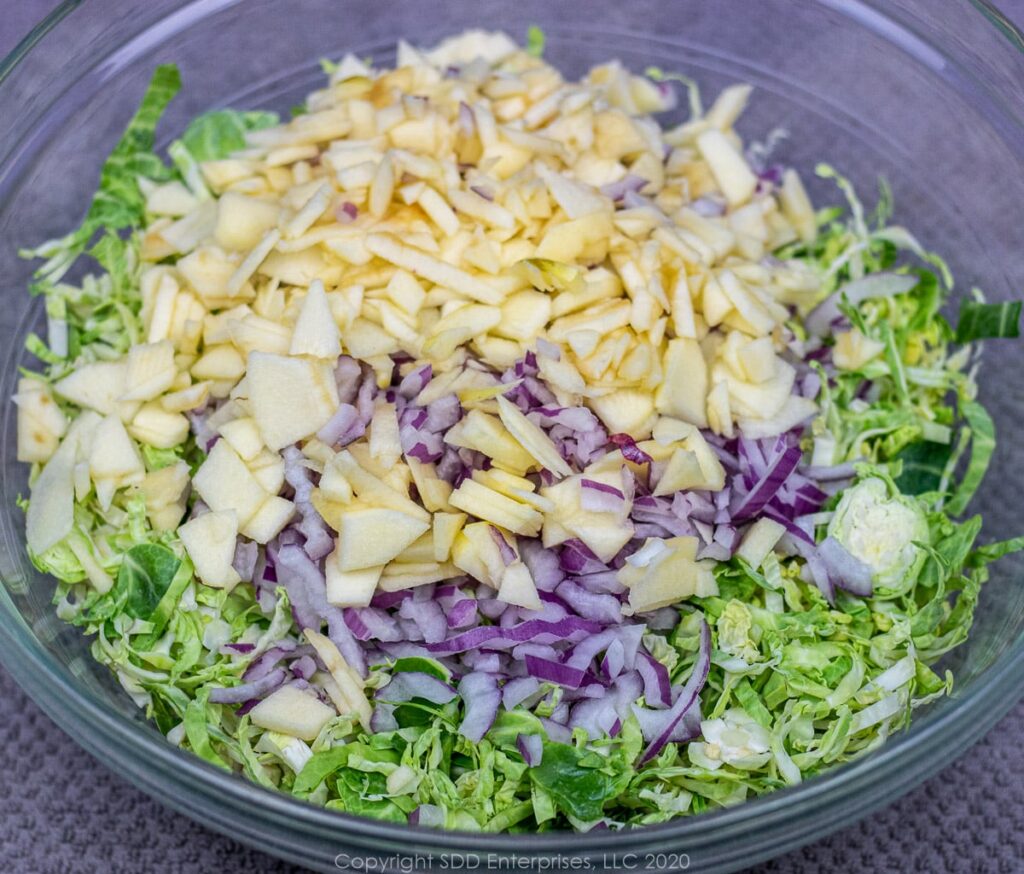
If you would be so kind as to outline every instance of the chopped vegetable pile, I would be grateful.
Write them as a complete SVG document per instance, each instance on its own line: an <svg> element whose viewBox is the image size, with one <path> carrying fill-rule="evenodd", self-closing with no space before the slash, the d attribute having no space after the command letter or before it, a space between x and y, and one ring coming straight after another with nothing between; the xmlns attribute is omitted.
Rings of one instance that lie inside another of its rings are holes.
<svg viewBox="0 0 1024 874"><path fill-rule="evenodd" d="M888 189L869 216L844 177L822 164L848 205L815 213L797 171L771 162L766 147L745 148L734 129L751 89L731 86L705 111L692 87L690 120L663 130L651 115L675 108L675 77L604 64L572 83L541 59L544 34L532 29L526 51L501 34L469 32L423 52L401 42L395 70L376 69L352 56L324 65L328 81L284 122L269 112L216 111L197 118L161 159L154 151L154 127L181 84L174 66L158 67L139 110L106 164L83 226L26 254L44 259L33 289L45 296L49 339L28 339L44 370L24 374L17 392L19 459L32 465L26 537L33 562L58 579L57 614L93 637L92 651L173 743L216 765L327 808L403 823L483 831L614 828L666 821L792 785L875 748L953 682L934 663L966 638L989 562L1024 546L1022 538L979 547L980 517L962 517L994 451L994 423L976 398L977 339L1016 336L1021 304L964 303L955 331L940 313L953 284L945 264L890 220ZM83 254L100 268L74 285L64 279Z"/></svg>

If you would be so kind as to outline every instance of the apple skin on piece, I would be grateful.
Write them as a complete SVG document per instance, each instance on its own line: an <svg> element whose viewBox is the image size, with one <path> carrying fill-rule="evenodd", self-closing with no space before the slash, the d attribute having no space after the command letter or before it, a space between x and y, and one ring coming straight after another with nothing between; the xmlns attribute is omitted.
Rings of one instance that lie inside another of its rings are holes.
<svg viewBox="0 0 1024 874"><path fill-rule="evenodd" d="M311 436L325 424L338 409L339 403L337 388L332 367L328 362L251 351L248 358L247 377L250 404L265 444L272 450L277 450Z"/></svg>

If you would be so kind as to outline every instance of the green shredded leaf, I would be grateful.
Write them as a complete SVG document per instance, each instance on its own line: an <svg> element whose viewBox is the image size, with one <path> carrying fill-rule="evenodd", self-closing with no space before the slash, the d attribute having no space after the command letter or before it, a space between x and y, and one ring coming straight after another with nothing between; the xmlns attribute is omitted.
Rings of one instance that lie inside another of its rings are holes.
<svg viewBox="0 0 1024 874"><path fill-rule="evenodd" d="M544 31L538 25L530 25L527 31L526 52L531 55L538 58L543 56L546 39Z"/></svg>
<svg viewBox="0 0 1024 874"><path fill-rule="evenodd" d="M956 330L956 341L961 344L984 338L1013 338L1019 336L1019 324L1022 307L1022 301L1003 302L996 304L985 303L967 299L961 302L959 318Z"/></svg>

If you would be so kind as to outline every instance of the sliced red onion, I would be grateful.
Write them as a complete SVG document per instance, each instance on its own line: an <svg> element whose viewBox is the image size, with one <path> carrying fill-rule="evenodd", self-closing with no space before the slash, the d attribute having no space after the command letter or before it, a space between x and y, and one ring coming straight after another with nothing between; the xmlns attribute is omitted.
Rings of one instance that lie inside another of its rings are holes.
<svg viewBox="0 0 1024 874"><path fill-rule="evenodd" d="M600 192L616 202L622 201L626 193L630 191L639 192L649 181L635 174L627 173L624 177L614 182L605 185L600 188Z"/></svg>
<svg viewBox="0 0 1024 874"><path fill-rule="evenodd" d="M427 418L424 428L429 431L434 432L444 431L456 424L462 416L462 409L457 396L453 394L441 397L426 406Z"/></svg>
<svg viewBox="0 0 1024 874"><path fill-rule="evenodd" d="M727 209L727 204L723 199L709 195L705 195L696 199L689 204L689 207L703 217L714 218L724 215Z"/></svg>
<svg viewBox="0 0 1024 874"><path fill-rule="evenodd" d="M584 729L590 739L594 740L606 735L613 736L617 725L620 721L614 706L614 702L606 698L600 699L589 699L583 700L573 706L568 722L570 729L580 728Z"/></svg>
<svg viewBox="0 0 1024 874"><path fill-rule="evenodd" d="M465 705L465 714L457 732L472 742L479 742L491 728L497 715L502 697L494 677L484 673L469 673L458 684L458 693Z"/></svg>
<svg viewBox="0 0 1024 874"><path fill-rule="evenodd" d="M543 738L539 735L528 735L520 734L517 738L516 745L526 764L531 767L536 767L541 763L543 752Z"/></svg>
<svg viewBox="0 0 1024 874"><path fill-rule="evenodd" d="M446 813L444 809L438 806L430 804L421 804L410 814L408 820L411 825L428 828L444 828L446 824Z"/></svg>
<svg viewBox="0 0 1024 874"><path fill-rule="evenodd" d="M352 223L358 216L358 209L352 202L345 201L335 209L334 214L339 223L344 224Z"/></svg>
<svg viewBox="0 0 1024 874"><path fill-rule="evenodd" d="M493 191L489 187L481 185L472 185L469 190L476 194L483 199L489 202L493 202L495 196Z"/></svg>
<svg viewBox="0 0 1024 874"><path fill-rule="evenodd" d="M636 661L636 667L643 681L644 689L643 694L648 707L661 709L670 707L671 701L671 684L668 672L664 665L645 652L641 651Z"/></svg>
<svg viewBox="0 0 1024 874"><path fill-rule="evenodd" d="M711 661L711 633L707 622L702 620L697 658L687 681L681 689L671 708L667 710L665 723L651 741L639 761L640 766L645 764L660 753L690 709L696 705L699 709L699 694L707 679Z"/></svg>
<svg viewBox="0 0 1024 874"><path fill-rule="evenodd" d="M608 648L602 661L602 672L610 679L615 679L621 674L624 667L624 648L621 640L616 639Z"/></svg>
<svg viewBox="0 0 1024 874"><path fill-rule="evenodd" d="M259 553L259 547L255 542L239 539L236 544L235 553L232 565L243 582L249 582L253 580Z"/></svg>
<svg viewBox="0 0 1024 874"><path fill-rule="evenodd" d="M316 663L312 656L305 655L292 661L288 666L290 671L295 677L309 681L317 669Z"/></svg>
<svg viewBox="0 0 1024 874"><path fill-rule="evenodd" d="M440 605L435 601L427 601L417 602L414 597L403 602L400 608L399 613L402 617L411 620L420 631L424 641L428 643L436 643L444 640L447 635L448 629L447 619Z"/></svg>
<svg viewBox="0 0 1024 874"><path fill-rule="evenodd" d="M536 677L526 676L510 680L502 686L502 697L503 705L506 710L511 710L521 704L537 692L540 688L540 682Z"/></svg>
<svg viewBox="0 0 1024 874"><path fill-rule="evenodd" d="M518 557L515 551L505 538L503 534L493 525L489 525L489 531L491 536L497 547L503 563L507 567L517 561Z"/></svg>
<svg viewBox="0 0 1024 874"><path fill-rule="evenodd" d="M466 598L456 602L448 611L446 619L447 624L450 628L459 629L468 627L475 623L477 616L477 606L476 599L470 598Z"/></svg>
<svg viewBox="0 0 1024 874"><path fill-rule="evenodd" d="M873 578L872 569L864 562L852 554L834 537L828 535L818 547L818 551L834 584L858 596L869 597L873 592Z"/></svg>
<svg viewBox="0 0 1024 874"><path fill-rule="evenodd" d="M636 441L632 437L627 434L611 434L608 438L609 442L618 447L626 460L630 461L637 464L648 464L652 462L651 456L637 447Z"/></svg>
<svg viewBox="0 0 1024 874"><path fill-rule="evenodd" d="M570 729L551 719L541 717L540 721L551 741L558 743L569 744L572 739L572 733Z"/></svg>
<svg viewBox="0 0 1024 874"><path fill-rule="evenodd" d="M482 647L486 644L490 648L512 648L515 644L534 639L543 638L540 642L548 642L570 639L575 635L595 634L601 630L599 623L576 617L569 617L557 622L549 622L541 620L529 620L510 628L491 626L480 627L467 631L436 644L430 644L426 648L430 653L454 653ZM481 609L485 602L480 601Z"/></svg>
<svg viewBox="0 0 1024 874"><path fill-rule="evenodd" d="M260 679L270 673L285 656L296 651L296 643L292 641L280 641L250 663L243 674L243 680L250 682Z"/></svg>
<svg viewBox="0 0 1024 874"><path fill-rule="evenodd" d="M399 395L410 400L417 396L426 386L430 381L432 377L432 367L429 363L408 373L402 380L397 389Z"/></svg>
<svg viewBox="0 0 1024 874"><path fill-rule="evenodd" d="M573 608L578 615L608 625L616 625L622 622L621 602L613 595L590 592L571 579L566 579L556 588L556 593Z"/></svg>
<svg viewBox="0 0 1024 874"><path fill-rule="evenodd" d="M538 539L530 538L518 538L518 546L520 555L530 572L535 584L539 591L553 591L565 576L560 566L560 558L553 550L544 548Z"/></svg>
<svg viewBox="0 0 1024 874"><path fill-rule="evenodd" d="M557 684L572 689L577 689L583 682L586 676L586 671L557 662L531 655L526 655L524 660L528 674L540 680Z"/></svg>
<svg viewBox="0 0 1024 874"><path fill-rule="evenodd" d="M284 669L278 668L257 680L232 687L216 687L211 689L209 699L212 703L227 704L241 703L253 699L263 698L270 692L282 685L287 675Z"/></svg>
<svg viewBox="0 0 1024 874"><path fill-rule="evenodd" d="M595 512L623 513L625 509L625 499L623 493L615 487L586 478L582 478L580 482L581 486L581 497L580 506L585 510Z"/></svg>
<svg viewBox="0 0 1024 874"><path fill-rule="evenodd" d="M357 360L347 355L341 355L335 365L334 375L338 391L339 400L341 404L351 404L356 398L362 374L362 368Z"/></svg>
<svg viewBox="0 0 1024 874"><path fill-rule="evenodd" d="M798 465L802 457L802 453L798 445L784 449L770 464L750 491L736 502L732 510L732 517L738 521L748 519L754 516L767 504Z"/></svg>
<svg viewBox="0 0 1024 874"><path fill-rule="evenodd" d="M358 421L359 415L354 405L347 403L343 403L323 427L317 433L317 438L331 446L338 445Z"/></svg>

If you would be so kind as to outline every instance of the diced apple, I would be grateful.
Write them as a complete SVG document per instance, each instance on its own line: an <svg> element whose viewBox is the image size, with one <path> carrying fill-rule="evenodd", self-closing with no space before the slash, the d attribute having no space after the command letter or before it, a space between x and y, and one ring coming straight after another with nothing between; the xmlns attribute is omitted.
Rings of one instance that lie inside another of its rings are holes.
<svg viewBox="0 0 1024 874"><path fill-rule="evenodd" d="M293 502L279 496L269 496L255 513L241 528L241 534L260 544L266 544L279 534L291 521L294 517L296 508Z"/></svg>
<svg viewBox="0 0 1024 874"><path fill-rule="evenodd" d="M188 521L178 529L178 534L195 568L196 574L203 583L214 588L232 589L241 579L232 566L238 537L238 515L231 509L214 512L209 512Z"/></svg>
<svg viewBox="0 0 1024 874"><path fill-rule="evenodd" d="M135 478L141 479L145 473L145 469L136 447L118 416L111 413L97 427L93 439L89 459L90 473L94 480L107 479L120 482L127 482Z"/></svg>
<svg viewBox="0 0 1024 874"><path fill-rule="evenodd" d="M277 226L280 210L277 204L233 191L226 191L219 199L214 237L219 246L241 252L247 252L257 244L265 232Z"/></svg>
<svg viewBox="0 0 1024 874"><path fill-rule="evenodd" d="M474 449L481 452L491 458L495 464L519 476L538 465L533 458L512 436L497 417L486 413L478 409L473 409L446 433L445 440L449 445Z"/></svg>
<svg viewBox="0 0 1024 874"><path fill-rule="evenodd" d="M143 405L128 427L128 433L141 443L161 449L170 449L184 442L189 434L189 421L182 413L167 412L157 400Z"/></svg>
<svg viewBox="0 0 1024 874"><path fill-rule="evenodd" d="M414 458L408 456L406 461L421 502L427 510L435 513L449 509L448 500L452 491L451 484L437 477L435 465L428 462L421 462Z"/></svg>
<svg viewBox="0 0 1024 874"><path fill-rule="evenodd" d="M127 374L127 362L123 360L111 362L96 362L77 367L72 373L58 381L54 386L54 390L57 395L81 407L91 409L104 415L108 415L116 410L118 399L124 394Z"/></svg>
<svg viewBox="0 0 1024 874"><path fill-rule="evenodd" d="M185 510L185 503L190 482L190 470L187 462L179 461L172 465L147 473L140 486L140 490L144 496L147 514L153 527L158 531L175 530Z"/></svg>
<svg viewBox="0 0 1024 874"><path fill-rule="evenodd" d="M451 563L426 562L421 564L403 564L393 563L386 566L380 578L379 585L380 590L386 592L393 592L450 579L459 575L459 569Z"/></svg>
<svg viewBox="0 0 1024 874"><path fill-rule="evenodd" d="M552 305L551 296L532 290L524 290L509 296L501 306L501 320L492 330L498 336L526 343L531 341L540 334L551 318Z"/></svg>
<svg viewBox="0 0 1024 874"><path fill-rule="evenodd" d="M433 532L429 530L399 554L394 561L398 563L415 564L427 562L434 562L433 551Z"/></svg>
<svg viewBox="0 0 1024 874"><path fill-rule="evenodd" d="M402 456L402 446L399 436L399 428L395 405L386 401L382 398L378 398L374 405L374 409L369 428L369 451L371 456L386 468L391 468Z"/></svg>
<svg viewBox="0 0 1024 874"><path fill-rule="evenodd" d="M290 349L292 333L287 326L251 312L240 319L228 319L228 330L232 343L246 356L253 352L260 352L277 355L286 355Z"/></svg>
<svg viewBox="0 0 1024 874"><path fill-rule="evenodd" d="M173 345L168 339L154 343L132 345L127 357L126 390L119 400L126 401L145 401L154 399L170 388L177 374L174 359L175 350Z"/></svg>
<svg viewBox="0 0 1024 874"><path fill-rule="evenodd" d="M678 338L669 341L664 354L663 367L663 380L655 395L655 405L659 413L680 418L699 427L707 427L706 406L706 397L708 386L707 368L703 353L697 341L689 338Z"/></svg>
<svg viewBox="0 0 1024 874"><path fill-rule="evenodd" d="M67 418L56 403L48 385L40 380L23 378L18 381L18 392L13 399L18 408L17 429L17 457L19 461L30 463L47 461L57 449L61 438L67 431Z"/></svg>
<svg viewBox="0 0 1024 874"><path fill-rule="evenodd" d="M198 380L229 380L234 382L241 378L246 368L244 359L240 353L230 345L224 344L207 348L202 355L192 366L190 370L192 376Z"/></svg>
<svg viewBox="0 0 1024 874"><path fill-rule="evenodd" d="M257 457L264 447L262 439L254 419L250 417L243 417L226 422L217 429L220 434L243 460L248 462Z"/></svg>
<svg viewBox="0 0 1024 874"><path fill-rule="evenodd" d="M499 588L506 566L489 522L475 522L465 525L455 539L451 551L451 559L455 567L479 581L496 589Z"/></svg>
<svg viewBox="0 0 1024 874"><path fill-rule="evenodd" d="M539 596L532 576L526 565L522 561L517 561L505 568L497 595L497 599L509 604L533 610L539 610L543 608L543 603Z"/></svg>
<svg viewBox="0 0 1024 874"><path fill-rule="evenodd" d="M706 597L718 594L718 590L713 571L713 561L694 561L692 550L686 546L667 546L646 567L640 568L627 564L619 573L620 581L629 586L628 613L643 613L669 606L690 597Z"/></svg>
<svg viewBox="0 0 1024 874"><path fill-rule="evenodd" d="M177 391L169 392L160 399L160 405L170 413L184 413L202 406L210 394L210 382L204 380Z"/></svg>
<svg viewBox="0 0 1024 874"><path fill-rule="evenodd" d="M559 476L567 476L571 474L571 469L547 434L531 421L511 402L503 396L497 396L497 402L500 419L511 436L544 468Z"/></svg>
<svg viewBox="0 0 1024 874"><path fill-rule="evenodd" d="M333 552L325 561L327 601L336 607L364 607L370 604L384 568L380 565L352 571L344 571L339 567L337 552Z"/></svg>
<svg viewBox="0 0 1024 874"><path fill-rule="evenodd" d="M355 715L366 731L371 731L370 724L372 709L363 689L363 680L348 664L335 645L328 637L312 629L306 628L304 634L314 648L336 684L336 689L328 689L333 701L340 715Z"/></svg>
<svg viewBox="0 0 1024 874"><path fill-rule="evenodd" d="M524 536L536 536L543 523L543 516L532 508L511 499L471 479L466 479L452 494L449 500L452 506L474 516Z"/></svg>
<svg viewBox="0 0 1024 874"><path fill-rule="evenodd" d="M337 549L339 568L346 571L358 570L388 563L431 527L428 521L391 509L354 502L344 506L344 510L335 520L327 520L329 524L336 524L338 533Z"/></svg>
<svg viewBox="0 0 1024 874"><path fill-rule="evenodd" d="M333 462L333 456L325 466L319 482L319 490L326 499L334 503L347 504L353 499L354 494L350 484L341 471Z"/></svg>
<svg viewBox="0 0 1024 874"><path fill-rule="evenodd" d="M279 493L284 483L284 462L280 455L265 449L247 463L253 476L268 495L275 495Z"/></svg>
<svg viewBox="0 0 1024 874"><path fill-rule="evenodd" d="M882 342L866 336L856 327L848 331L836 332L835 337L835 344L833 350L833 360L839 369L851 371L859 369L884 351L886 345Z"/></svg>
<svg viewBox="0 0 1024 874"><path fill-rule="evenodd" d="M72 530L74 519L75 496L73 475L79 440L73 424L71 430L45 465L31 488L31 497L26 516L26 541L31 553L40 555L64 539Z"/></svg>
<svg viewBox="0 0 1024 874"><path fill-rule="evenodd" d="M610 561L633 536L633 525L627 520L623 520L614 514L583 510L580 505L581 475L574 475L557 484L541 488L541 495L554 503L554 510L544 517L544 544L548 547L569 537L558 538L562 531L581 540L603 561ZM613 484L609 478L618 474L596 473L588 469L587 476L598 481L610 480L606 484Z"/></svg>
<svg viewBox="0 0 1024 874"><path fill-rule="evenodd" d="M321 280L316 279L311 284L302 304L293 332L289 351L291 355L309 355L315 358L324 359L334 362L341 353L340 336Z"/></svg>
<svg viewBox="0 0 1024 874"><path fill-rule="evenodd" d="M667 495L683 489L695 489L704 487L704 476L695 453L689 450L681 448L674 451L669 461L657 481L657 485L653 492L655 496Z"/></svg>
<svg viewBox="0 0 1024 874"><path fill-rule="evenodd" d="M433 515L433 533L432 540L434 560L440 562L448 561L454 541L466 522L467 516L461 513L438 512Z"/></svg>
<svg viewBox="0 0 1024 874"><path fill-rule="evenodd" d="M373 504L400 512L422 521L429 526L430 514L409 498L407 490L403 493L368 471L356 458L351 449L344 449L336 455L332 463L349 483L354 493L363 503Z"/></svg>
<svg viewBox="0 0 1024 874"><path fill-rule="evenodd" d="M752 196L757 186L757 177L750 168L746 160L730 139L721 130L711 129L703 132L697 138L697 144L702 156L707 163L716 182L729 203L734 206L742 204Z"/></svg>
<svg viewBox="0 0 1024 874"><path fill-rule="evenodd" d="M270 449L278 450L292 443L310 436L325 424L337 410L339 402L333 371L329 363L254 352L248 357L247 378L252 411L265 443Z"/></svg>
<svg viewBox="0 0 1024 874"><path fill-rule="evenodd" d="M785 528L777 522L767 517L762 517L752 524L745 533L735 554L756 569L760 568L768 554L772 551L779 540L785 532Z"/></svg>
<svg viewBox="0 0 1024 874"><path fill-rule="evenodd" d="M244 526L256 513L269 496L243 461L225 440L217 440L203 463L196 472L193 481L194 490L213 511L236 511L239 524Z"/></svg>
<svg viewBox="0 0 1024 874"><path fill-rule="evenodd" d="M249 713L250 720L253 724L269 731L277 732L311 742L316 739L322 729L336 714L335 709L321 702L314 693L288 685L279 688L257 704Z"/></svg>
<svg viewBox="0 0 1024 874"><path fill-rule="evenodd" d="M655 404L649 392L645 390L626 388L615 391L603 396L591 398L588 404L605 426L612 433L626 433L637 438L643 438L649 435L656 419Z"/></svg>

